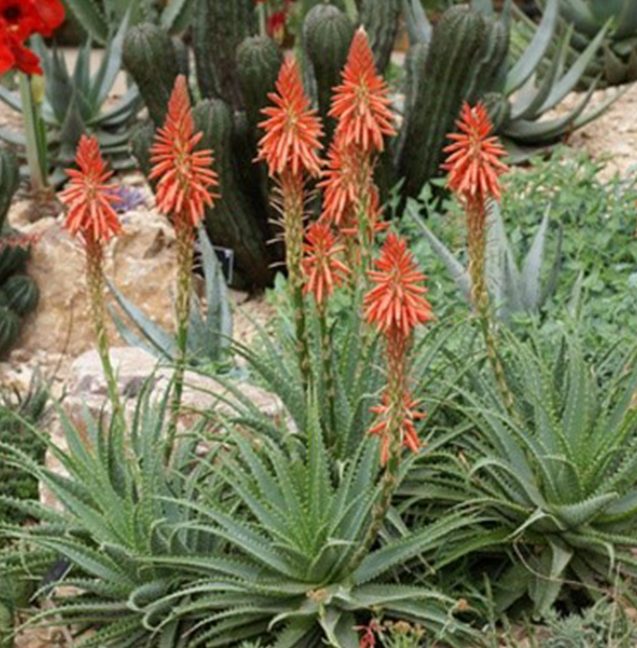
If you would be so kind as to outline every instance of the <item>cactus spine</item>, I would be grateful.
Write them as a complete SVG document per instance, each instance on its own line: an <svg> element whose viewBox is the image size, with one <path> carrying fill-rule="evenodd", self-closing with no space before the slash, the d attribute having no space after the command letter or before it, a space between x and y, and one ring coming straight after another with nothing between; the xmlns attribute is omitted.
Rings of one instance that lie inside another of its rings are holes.
<svg viewBox="0 0 637 648"><path fill-rule="evenodd" d="M168 104L175 80L179 72L179 66L174 46L171 37L158 26L150 23L144 23L130 29L125 38L123 56L124 66L133 77L146 104L151 119L157 124L163 123L166 113Z"/></svg>

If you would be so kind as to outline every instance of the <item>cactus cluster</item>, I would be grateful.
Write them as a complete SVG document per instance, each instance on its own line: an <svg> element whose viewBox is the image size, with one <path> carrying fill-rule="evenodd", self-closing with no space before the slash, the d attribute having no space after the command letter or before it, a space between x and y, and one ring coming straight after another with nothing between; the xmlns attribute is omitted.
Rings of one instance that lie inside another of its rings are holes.
<svg viewBox="0 0 637 648"><path fill-rule="evenodd" d="M19 185L19 171L18 160L12 151L2 148L0 152L0 355L7 351L17 338L20 331L22 318L36 308L39 297L39 291L34 281L24 273L25 267L29 256L30 244L9 228L5 222L11 201Z"/></svg>
<svg viewBox="0 0 637 648"><path fill-rule="evenodd" d="M271 189L264 166L254 163L262 108L268 104L268 93L272 91L283 59L279 46L271 38L256 35L258 28L253 0L196 0L193 8L192 37L197 83L190 83L200 100L193 111L197 126L205 134L200 146L213 148L217 157L216 166L223 189L221 198L206 214L207 230L216 245L230 247L234 252L236 286L243 287L263 287L271 281L272 265L281 260L281 245L271 243L279 233L273 223L277 216L267 200ZM152 141L154 130L164 119L168 96L180 68L174 42L159 26L146 23L132 27L127 35L124 48L124 65L134 79L147 105L151 122L140 127L132 138L131 148L142 169L149 170L148 148ZM327 113L331 89L338 82L355 27L340 10L331 5L319 4L307 15L303 40L307 40L307 75L323 115ZM391 0L386 7L379 9L379 3L366 1L361 4L361 19L371 32L378 62L384 66L389 60L400 13L400 0Z"/></svg>
<svg viewBox="0 0 637 648"><path fill-rule="evenodd" d="M607 104L584 114L592 89L576 108L557 119L539 120L575 87L601 44L601 35L565 70L563 56L551 54L550 43L559 26L558 0L549 0L540 26L521 56L510 61L512 2L507 0L500 15L496 14L492 1L450 7L434 27L429 23L419 0L360 0L359 21L367 28L379 69L384 69L389 61L400 17L403 13L413 43L406 61L406 88L401 133L394 150L387 153L379 166L378 184L385 190L404 177L403 194L414 196L439 171L442 148L464 101L484 100L499 133L516 157L522 158L533 145L549 146L599 114ZM195 110L198 125L205 135L201 145L215 149L223 196L207 214L207 229L214 243L234 249L238 283L244 286L264 286L271 278L270 264L281 260L281 249L268 244L277 234L271 225L276 216L268 205L269 184L264 167L254 163L260 113L275 82L283 55L270 38L256 35L254 0L196 0L193 10L193 46L197 81L191 80L194 95L202 100ZM325 123L325 146L329 145L334 125L328 115L331 89L338 84L356 25L336 4L318 3L306 14L299 45L306 84ZM152 141L153 129L163 121L168 95L180 68L174 43L160 27L144 23L131 29L126 39L124 61L144 97L153 124L141 127L132 141L133 151L143 169L149 167L148 146ZM549 68L549 74L535 74L543 66Z"/></svg>

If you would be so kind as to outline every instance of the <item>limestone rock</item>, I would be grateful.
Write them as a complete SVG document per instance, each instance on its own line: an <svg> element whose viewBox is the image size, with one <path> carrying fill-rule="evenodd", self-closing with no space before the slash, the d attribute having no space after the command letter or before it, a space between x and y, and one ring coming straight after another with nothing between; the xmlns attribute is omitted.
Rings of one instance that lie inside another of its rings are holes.
<svg viewBox="0 0 637 648"><path fill-rule="evenodd" d="M94 346L94 336L85 284L85 262L83 250L79 241L72 239L63 228L60 219L47 218L22 228L23 233L37 236L38 241L34 247L27 271L38 284L40 291L40 302L37 310L25 322L19 346L28 351L61 352L74 357ZM105 273L122 294L139 307L156 323L169 330L173 328L173 289L176 267L174 236L170 225L157 213L141 210L127 213L122 219L123 233L109 245L105 252ZM119 342L114 326L109 321L109 333L114 344ZM106 292L107 303L113 303L113 297Z"/></svg>

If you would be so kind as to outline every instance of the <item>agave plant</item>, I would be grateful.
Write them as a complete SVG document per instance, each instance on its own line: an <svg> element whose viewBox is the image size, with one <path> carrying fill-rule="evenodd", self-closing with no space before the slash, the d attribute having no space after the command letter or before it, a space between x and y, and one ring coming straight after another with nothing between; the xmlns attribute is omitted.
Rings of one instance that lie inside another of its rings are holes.
<svg viewBox="0 0 637 648"><path fill-rule="evenodd" d="M51 163L55 170L52 177L54 184L60 184L66 177L62 170L72 163L77 144L82 134L88 132L97 136L102 150L110 159L111 164L116 170L132 166L129 149L130 130L142 103L136 86L131 85L122 98L112 105L107 103L117 77L120 73L123 41L128 23L128 17L124 17L117 31L107 44L97 71L91 76L90 66L92 51L90 40L80 49L73 70L69 71L64 55L56 49L49 50L40 38L33 38L33 48L40 57L45 74L45 92L42 114L48 133L41 133L41 137L46 139L51 155ZM23 150L26 146L25 135L3 126L0 130L0 138ZM0 86L0 99L15 111L22 112L22 104L18 95Z"/></svg>
<svg viewBox="0 0 637 648"><path fill-rule="evenodd" d="M526 600L540 616L548 612L557 599L588 594L594 601L601 588L614 586L636 575L637 563L631 549L637 540L635 533L637 480L637 411L634 400L637 389L637 350L610 353L596 361L586 361L576 335L564 333L558 342L544 346L539 338L525 344L510 337L502 350L509 383L515 398L511 416L493 385L491 376L471 372L471 390L458 386L454 388L460 424L450 433L451 443L446 450L424 458L406 481L403 493L430 506L432 501L480 512L491 520L474 538L474 542L492 545L473 556L481 572L487 571L494 584L495 599L500 611Z"/></svg>
<svg viewBox="0 0 637 648"><path fill-rule="evenodd" d="M205 282L206 313L202 315L202 306L196 294L192 295L188 342L188 361L193 366L203 366L219 369L228 363L233 328L232 315L226 283L214 249L204 231L200 230L198 239ZM111 314L119 334L128 344L141 347L162 361L175 362L177 358L177 344L175 336L158 326L135 305L123 296L111 283L110 288L118 304L135 329L128 326L115 310L111 308Z"/></svg>
<svg viewBox="0 0 637 648"><path fill-rule="evenodd" d="M637 81L637 8L632 0L562 0L560 11L563 21L574 29L572 45L576 51L582 51L606 24L610 24L602 49L588 67L587 74L590 78L601 77L603 84L618 85Z"/></svg>
<svg viewBox="0 0 637 648"><path fill-rule="evenodd" d="M486 266L488 287L495 305L495 314L498 319L509 324L516 314L537 315L547 301L555 292L561 264L562 226L559 227L555 251L547 273L542 273L545 266L546 242L550 219L550 207L546 210L543 218L530 244L528 252L520 266L516 260L512 245L506 232L499 204L494 202L489 207L489 234L487 244L487 261ZM471 285L469 272L443 242L432 232L418 212L419 203L411 199L407 205L408 212L418 225L433 250L440 258L467 303L471 303ZM543 279L543 274L549 275Z"/></svg>
<svg viewBox="0 0 637 648"><path fill-rule="evenodd" d="M147 21L158 22L165 29L171 32L180 32L185 30L188 26L195 0L168 0L160 4L152 0L65 0L66 5L92 40L105 46L109 39L109 34L121 24L125 16L130 13L131 24Z"/></svg>

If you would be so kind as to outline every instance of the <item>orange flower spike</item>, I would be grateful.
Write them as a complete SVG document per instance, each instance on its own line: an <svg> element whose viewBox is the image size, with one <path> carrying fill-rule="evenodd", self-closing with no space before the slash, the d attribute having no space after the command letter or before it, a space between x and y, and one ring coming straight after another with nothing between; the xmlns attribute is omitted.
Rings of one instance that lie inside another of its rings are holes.
<svg viewBox="0 0 637 648"><path fill-rule="evenodd" d="M336 132L344 136L346 141L362 147L366 152L384 150L383 135L391 136L396 134L393 124L394 119L390 106L389 92L387 84L381 75L377 73L373 56L365 30L361 27L356 33L352 42L346 64L342 74L342 84L335 88L330 115L339 121Z"/></svg>
<svg viewBox="0 0 637 648"><path fill-rule="evenodd" d="M276 85L276 92L269 93L268 98L274 105L265 108L261 111L267 118L258 125L266 132L259 143L259 154L257 160L263 160L268 165L270 176L279 175L288 170L297 175L305 171L316 178L319 174L321 165L318 155L321 146L320 139L323 133L317 111L311 108L311 103L304 90L298 66L293 59L289 58L282 65Z"/></svg>
<svg viewBox="0 0 637 648"><path fill-rule="evenodd" d="M326 167L321 174L323 179L317 184L318 188L323 190L323 209L321 218L339 227L344 224L347 217L355 208L358 202L359 188L360 183L361 161L354 148L345 144L342 136L337 136L330 146Z"/></svg>
<svg viewBox="0 0 637 648"><path fill-rule="evenodd" d="M433 319L431 306L424 296L427 290L422 284L426 278L416 267L412 254L408 251L406 242L390 232L383 246L380 257L375 261L375 270L369 271L368 275L374 285L364 298L365 316L368 322L376 325L379 331L385 334L398 333L407 338L417 324L425 323Z"/></svg>
<svg viewBox="0 0 637 648"><path fill-rule="evenodd" d="M304 289L305 294L313 294L318 304L323 304L325 299L333 293L335 287L341 285L345 277L350 273L349 269L338 257L345 249L343 245L338 242L327 224L315 221L307 230L304 248L305 256L302 263L303 272L306 278Z"/></svg>
<svg viewBox="0 0 637 648"><path fill-rule="evenodd" d="M157 207L163 213L178 219L185 218L185 223L192 227L197 227L204 215L205 208L213 205L215 199L220 196L213 191L218 187L218 176L211 168L214 161L211 150L194 150L203 137L203 133L195 133L195 129L186 79L183 75L178 75L168 106L167 116L163 128L158 129L154 144L151 149L151 160L153 168L149 177L153 180L158 180L156 192Z"/></svg>
<svg viewBox="0 0 637 648"><path fill-rule="evenodd" d="M418 411L418 401L414 400L409 392L405 390L402 396L402 404L400 433L403 446L415 453L422 447L415 425L416 421L426 418L425 413ZM381 465L385 466L389 457L391 441L390 429L391 407L389 395L386 391L383 395L381 404L371 407L370 411L378 416L378 420L369 431L369 435L376 435L381 437Z"/></svg>
<svg viewBox="0 0 637 648"><path fill-rule="evenodd" d="M120 201L114 193L115 185L108 182L114 173L108 170L106 164L101 155L97 139L83 135L80 139L76 154L76 164L79 169L67 169L66 172L70 179L67 188L59 194L60 200L69 208L64 225L69 232L74 235L79 234L87 244L102 244L121 231L121 224L113 206Z"/></svg>
<svg viewBox="0 0 637 648"><path fill-rule="evenodd" d="M485 106L481 102L472 107L465 103L462 109L460 119L456 122L459 132L447 136L454 142L443 150L449 155L443 168L449 172L448 185L452 191L468 199L484 200L490 197L499 200L501 196L499 177L509 169L500 159L507 154L496 136L491 135L493 127Z"/></svg>

